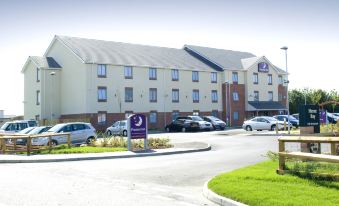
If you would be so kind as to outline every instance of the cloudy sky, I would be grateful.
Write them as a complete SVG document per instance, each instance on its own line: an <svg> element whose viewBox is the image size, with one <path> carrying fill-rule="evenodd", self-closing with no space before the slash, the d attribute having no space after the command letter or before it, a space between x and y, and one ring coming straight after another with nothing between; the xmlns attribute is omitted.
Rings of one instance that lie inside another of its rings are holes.
<svg viewBox="0 0 339 206"><path fill-rule="evenodd" d="M278 1L272 0L240 1L225 1L175 0L168 1L154 0L68 0L31 0L27 1L15 0L0 0L0 7L0 86L1 90L0 109L4 109L6 114L23 114L23 76L20 72L29 55L42 55L55 35L64 35L167 47L180 48L185 44L190 44L218 48L250 52L258 56L264 55L272 62L281 68L285 69L285 58L284 53L280 48L285 45L289 47L288 54L288 69L290 73L290 88L319 88L327 90L335 89L339 91L339 0L292 0Z"/></svg>

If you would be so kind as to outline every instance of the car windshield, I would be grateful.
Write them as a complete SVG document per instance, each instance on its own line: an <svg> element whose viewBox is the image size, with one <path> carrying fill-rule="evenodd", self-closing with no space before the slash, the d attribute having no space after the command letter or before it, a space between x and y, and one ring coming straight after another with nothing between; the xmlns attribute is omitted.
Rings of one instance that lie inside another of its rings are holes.
<svg viewBox="0 0 339 206"><path fill-rule="evenodd" d="M6 124L2 125L0 129L3 130L4 130L8 127L9 123L4 123Z"/></svg>
<svg viewBox="0 0 339 206"><path fill-rule="evenodd" d="M60 132L58 131L66 125L64 124L58 124L54 126L47 131L48 132Z"/></svg>
<svg viewBox="0 0 339 206"><path fill-rule="evenodd" d="M21 134L28 134L32 129L33 131L34 127L29 127L27 128L22 130L17 133Z"/></svg>
<svg viewBox="0 0 339 206"><path fill-rule="evenodd" d="M278 120L272 117L265 117L266 120L271 121L276 121Z"/></svg>
<svg viewBox="0 0 339 206"><path fill-rule="evenodd" d="M293 116L289 116L289 119L292 120L296 121L297 119L294 117Z"/></svg>
<svg viewBox="0 0 339 206"><path fill-rule="evenodd" d="M213 116L207 116L207 118L209 118L211 120L215 121L219 121L221 120Z"/></svg>
<svg viewBox="0 0 339 206"><path fill-rule="evenodd" d="M203 119L201 117L197 116L191 116L192 120L197 121L203 121Z"/></svg>
<svg viewBox="0 0 339 206"><path fill-rule="evenodd" d="M39 134L41 130L42 130L46 127L37 127L35 128L29 132L27 133L30 134Z"/></svg>

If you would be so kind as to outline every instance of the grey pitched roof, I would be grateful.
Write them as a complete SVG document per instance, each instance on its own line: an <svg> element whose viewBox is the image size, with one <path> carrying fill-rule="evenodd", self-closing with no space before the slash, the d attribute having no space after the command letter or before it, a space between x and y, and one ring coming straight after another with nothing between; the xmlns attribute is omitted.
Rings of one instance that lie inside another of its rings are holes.
<svg viewBox="0 0 339 206"><path fill-rule="evenodd" d="M40 68L61 68L61 66L53 59L55 58L49 57L32 56L28 57Z"/></svg>
<svg viewBox="0 0 339 206"><path fill-rule="evenodd" d="M182 49L178 49L143 45L107 41L64 36L55 36L57 38L73 51L76 55L82 59L84 63L110 64L117 65L140 66L163 68L187 69L204 70L213 70L213 68L205 64L192 56Z"/></svg>
<svg viewBox="0 0 339 206"><path fill-rule="evenodd" d="M185 45L184 47L187 49L191 50L219 66L225 69L244 69L241 60L246 58L257 57L251 53L245 52L236 51L220 49L204 47L191 45Z"/></svg>
<svg viewBox="0 0 339 206"><path fill-rule="evenodd" d="M280 103L279 102L271 101L248 101L249 104L256 110L286 110L286 107Z"/></svg>

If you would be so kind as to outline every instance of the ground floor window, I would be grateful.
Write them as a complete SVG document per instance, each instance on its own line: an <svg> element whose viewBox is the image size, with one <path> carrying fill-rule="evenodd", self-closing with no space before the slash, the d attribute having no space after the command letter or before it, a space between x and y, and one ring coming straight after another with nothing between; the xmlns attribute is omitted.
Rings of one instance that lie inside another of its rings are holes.
<svg viewBox="0 0 339 206"><path fill-rule="evenodd" d="M106 122L106 112L98 112L98 124L105 124Z"/></svg>
<svg viewBox="0 0 339 206"><path fill-rule="evenodd" d="M155 111L151 111L149 115L149 122L152 123L156 123L157 121L157 112Z"/></svg>
<svg viewBox="0 0 339 206"><path fill-rule="evenodd" d="M178 110L174 110L173 112L172 110L172 121L174 121L180 114Z"/></svg>
<svg viewBox="0 0 339 206"><path fill-rule="evenodd" d="M234 111L233 114L233 120L238 120L239 119L239 115L238 111Z"/></svg>
<svg viewBox="0 0 339 206"><path fill-rule="evenodd" d="M212 110L211 115L218 118L218 110Z"/></svg>
<svg viewBox="0 0 339 206"><path fill-rule="evenodd" d="M193 110L193 115L195 116L199 116L199 110Z"/></svg>

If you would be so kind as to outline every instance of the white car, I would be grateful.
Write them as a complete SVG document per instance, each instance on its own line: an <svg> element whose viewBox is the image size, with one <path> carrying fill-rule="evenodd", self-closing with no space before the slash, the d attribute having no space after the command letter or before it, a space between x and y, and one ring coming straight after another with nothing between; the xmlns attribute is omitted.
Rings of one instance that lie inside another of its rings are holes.
<svg viewBox="0 0 339 206"><path fill-rule="evenodd" d="M71 123L64 123L58 124L48 130L47 133L71 133L71 144L82 144L87 143L87 144L96 139L96 132L92 125L90 123L78 122L73 122ZM67 143L67 136L52 136L52 145L65 144ZM48 137L43 137L39 138L33 138L32 141L32 145L48 145Z"/></svg>
<svg viewBox="0 0 339 206"><path fill-rule="evenodd" d="M284 128L284 123L283 121L279 121L276 119L272 117L264 116L259 116L243 122L242 128L246 130L247 131L258 130L275 130L278 123L278 129L280 130ZM292 128L292 124L290 122L289 127Z"/></svg>
<svg viewBox="0 0 339 206"><path fill-rule="evenodd" d="M127 120L121 120L123 121L118 121L116 122L111 126L106 129L106 134L109 136L114 135L118 135L127 136Z"/></svg>
<svg viewBox="0 0 339 206"><path fill-rule="evenodd" d="M206 121L205 121L199 116L191 115L193 116L177 117L177 119L181 119L192 120L199 123L200 130L209 130L207 131L213 130L213 125L210 123Z"/></svg>
<svg viewBox="0 0 339 206"><path fill-rule="evenodd" d="M7 122L6 123L2 125L0 129L0 133L16 133L29 127L36 127L37 125L37 121L33 120L19 120L15 121Z"/></svg>

